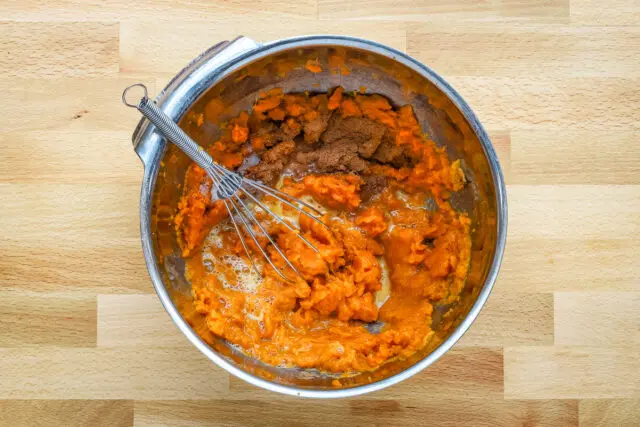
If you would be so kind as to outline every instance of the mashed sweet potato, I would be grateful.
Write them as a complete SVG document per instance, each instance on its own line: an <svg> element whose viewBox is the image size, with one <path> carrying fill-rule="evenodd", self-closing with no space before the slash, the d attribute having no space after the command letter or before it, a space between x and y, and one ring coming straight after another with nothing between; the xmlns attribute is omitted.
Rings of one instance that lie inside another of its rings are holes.
<svg viewBox="0 0 640 427"><path fill-rule="evenodd" d="M395 357L408 357L426 345L432 335L431 320L434 304L456 302L464 285L470 258L470 222L467 216L452 210L448 200L451 193L460 190L466 183L459 161L450 162L445 152L425 137L410 105L395 108L381 95L348 94L340 87L328 94L285 94L278 88L262 94L250 114L244 112L223 126L223 136L207 149L214 159L230 168L237 168L251 155L257 155L261 162L248 168L245 175L322 206L327 212L322 219L328 228L266 196L263 201L289 221L299 224L302 235L319 250L313 251L295 234L257 209L256 214L269 234L301 274L296 276L265 237L260 235L258 244L293 281L285 281L261 257L257 244L247 239L262 276L255 275L222 201L211 200L211 181L195 163L189 167L174 224L192 286L195 309L205 317L208 329L248 354L274 366L294 366L344 374L375 369Z"/></svg>

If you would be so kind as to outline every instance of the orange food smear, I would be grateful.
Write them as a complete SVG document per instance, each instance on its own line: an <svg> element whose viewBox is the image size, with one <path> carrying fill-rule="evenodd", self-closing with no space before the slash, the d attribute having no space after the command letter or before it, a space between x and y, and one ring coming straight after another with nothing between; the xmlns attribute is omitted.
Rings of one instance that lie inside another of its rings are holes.
<svg viewBox="0 0 640 427"><path fill-rule="evenodd" d="M348 76L351 72L349 68L345 65L346 59L345 60L346 52L338 52L328 55L328 63L330 68L335 75L339 73L344 76Z"/></svg>
<svg viewBox="0 0 640 427"><path fill-rule="evenodd" d="M409 148L417 160L414 167L395 168L386 164L371 164L363 175L383 175L389 180L384 190L372 199L362 197L363 178L354 174L309 173L300 179L283 178L281 190L296 197L309 197L331 211L321 218L326 226L285 206L280 207L288 220L296 218L301 233L318 251L313 250L295 234L263 213L256 214L271 236L303 277L295 276L265 237L259 236L259 245L269 254L272 261L292 278L293 282L284 281L266 262L261 264L264 277L249 288L245 273L231 267L247 261L241 242L232 227L215 233L223 244L202 245L213 226L225 220L227 213L223 203L211 200L211 181L200 167L191 164L185 177L184 191L174 218L174 224L192 286L195 310L205 318L208 332L236 345L249 355L272 365L294 366L344 374L375 369L391 359L408 357L425 346L434 333L430 328L434 304L456 302L464 286L470 258L470 221L467 215L455 212L447 201L451 192L460 190L466 184L460 161L450 162L444 150L425 138L410 106L395 109L382 96L346 95L340 87L329 96L304 96L271 89L256 102L251 118L245 112L228 122L221 138L207 149L214 159L230 168L238 168L248 151L265 149L267 136L251 134L248 123L252 120L278 120L285 131L299 133L303 126L329 110L346 117L366 117L385 125L392 134L395 145ZM391 284L389 298L380 307L375 296L382 289L385 276ZM235 264L216 264L215 272L205 267L205 255L208 262L235 257ZM370 321L383 324L379 332L371 332L366 326ZM426 199L435 201L436 210L425 210ZM259 249L253 241L247 241L255 254Z"/></svg>
<svg viewBox="0 0 640 427"><path fill-rule="evenodd" d="M247 141L249 135L248 120L249 116L247 112L243 112L236 118L232 119L230 124L231 128L231 138L233 142L237 144L241 144Z"/></svg>
<svg viewBox="0 0 640 427"><path fill-rule="evenodd" d="M342 87L337 87L329 98L328 105L328 109L330 110L334 110L340 107L340 103L341 105L343 91L344 91Z"/></svg>
<svg viewBox="0 0 640 427"><path fill-rule="evenodd" d="M310 71L314 73L318 73L322 72L322 68L318 60L319 59L309 59L305 64L305 68Z"/></svg>
<svg viewBox="0 0 640 427"><path fill-rule="evenodd" d="M262 113L270 110L275 108L279 106L281 102L283 97L282 93L282 89L276 88L268 91L265 96L258 100L252 109L256 112Z"/></svg>
<svg viewBox="0 0 640 427"><path fill-rule="evenodd" d="M205 105L204 111L204 115L207 120L213 122L217 121L224 112L225 108L223 101L218 98L214 98Z"/></svg>

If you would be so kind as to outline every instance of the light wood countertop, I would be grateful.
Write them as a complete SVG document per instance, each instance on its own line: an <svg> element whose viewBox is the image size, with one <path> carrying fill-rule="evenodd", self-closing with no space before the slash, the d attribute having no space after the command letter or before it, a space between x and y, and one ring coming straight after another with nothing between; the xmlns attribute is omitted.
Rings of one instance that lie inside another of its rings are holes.
<svg viewBox="0 0 640 427"><path fill-rule="evenodd" d="M232 425L640 425L640 2L636 0L455 1L377 0L301 0L294 3L267 0L121 1L6 0L0 4L0 201L0 425ZM324 401L294 399L258 389L232 377L211 363L180 334L160 305L147 273L140 245L138 207L142 168L129 140L139 116L120 102L123 87L142 80L154 94L187 62L215 42L243 34L262 41L309 33L340 33L372 39L404 51L434 68L460 92L482 120L496 146L508 184L509 232L504 262L496 287L480 317L454 349L422 373L389 389L352 399Z"/></svg>

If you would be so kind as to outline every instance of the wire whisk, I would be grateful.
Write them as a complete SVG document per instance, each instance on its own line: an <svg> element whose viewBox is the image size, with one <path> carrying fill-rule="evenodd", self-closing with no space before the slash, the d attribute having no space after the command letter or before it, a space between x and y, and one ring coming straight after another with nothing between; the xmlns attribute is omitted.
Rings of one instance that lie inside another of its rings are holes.
<svg viewBox="0 0 640 427"><path fill-rule="evenodd" d="M258 275L262 275L255 262L241 229L241 225L250 237L262 255L279 276L290 283L292 278L287 277L282 269L277 267L260 243L252 226L256 226L286 263L299 277L303 278L300 272L287 257L253 213L251 207L242 199L241 193L275 220L294 233L309 247L317 253L318 249L302 235L300 229L277 215L251 192L261 192L298 211L321 225L326 226L320 219L323 213L315 207L292 196L254 180L249 179L216 163L206 151L189 137L186 133L149 98L146 86L140 83L136 83L125 88L122 95L122 100L125 105L136 109L153 124L161 135L177 146L212 178L212 195L223 202L249 261ZM127 93L134 87L141 87L144 93L136 105L127 101Z"/></svg>

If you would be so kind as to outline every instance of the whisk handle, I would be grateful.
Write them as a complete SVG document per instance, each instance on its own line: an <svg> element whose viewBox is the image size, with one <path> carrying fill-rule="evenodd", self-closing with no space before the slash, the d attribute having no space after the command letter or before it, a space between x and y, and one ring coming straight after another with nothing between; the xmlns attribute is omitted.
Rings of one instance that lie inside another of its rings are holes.
<svg viewBox="0 0 640 427"><path fill-rule="evenodd" d="M155 126L158 132L168 140L172 142L176 145L199 166L206 170L210 170L213 166L213 161L210 155L199 145L195 142L168 116L149 98L146 87L142 83L137 83L126 88L123 93L122 98L124 104L130 107L135 108ZM126 97L129 90L135 87L140 87L144 90L144 94L137 104L133 104L127 101Z"/></svg>

